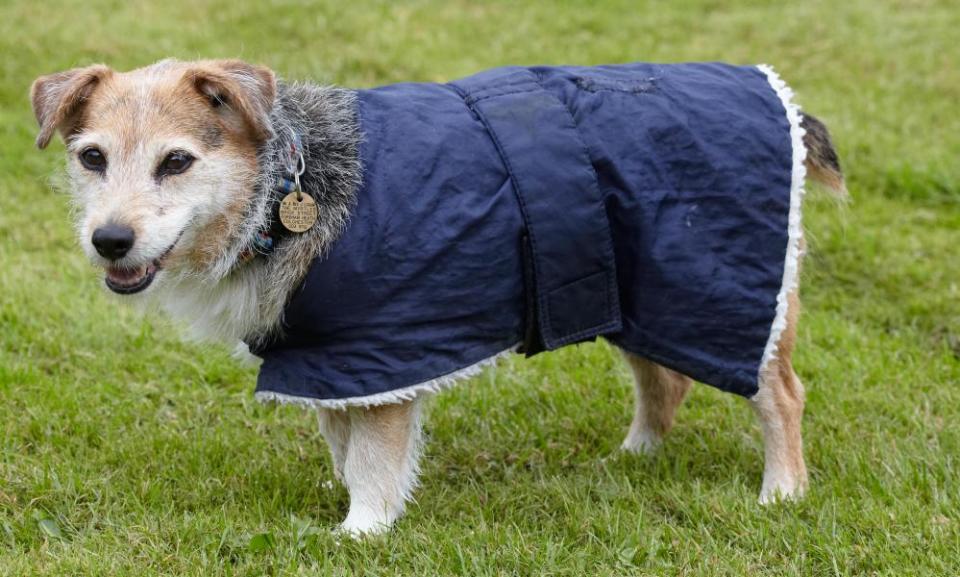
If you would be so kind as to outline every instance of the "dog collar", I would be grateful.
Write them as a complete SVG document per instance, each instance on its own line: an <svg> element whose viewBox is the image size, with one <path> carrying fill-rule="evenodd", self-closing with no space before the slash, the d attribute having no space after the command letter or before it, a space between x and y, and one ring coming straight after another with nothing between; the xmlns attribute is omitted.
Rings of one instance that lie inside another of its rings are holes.
<svg viewBox="0 0 960 577"><path fill-rule="evenodd" d="M281 211L281 204L296 193L297 203L306 197L312 205L314 201L301 189L300 178L305 170L302 141L299 135L291 129L291 138L288 142L283 174L271 190L268 205L271 214L268 225L256 231L237 258L237 266L245 264L259 256L268 256L273 253L280 241L293 232L304 232L305 230L293 230L284 223L284 215Z"/></svg>

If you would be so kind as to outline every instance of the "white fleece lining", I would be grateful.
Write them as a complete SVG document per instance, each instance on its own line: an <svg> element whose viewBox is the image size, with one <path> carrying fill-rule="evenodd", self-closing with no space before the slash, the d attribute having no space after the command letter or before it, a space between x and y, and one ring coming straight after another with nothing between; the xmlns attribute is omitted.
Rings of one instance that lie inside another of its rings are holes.
<svg viewBox="0 0 960 577"><path fill-rule="evenodd" d="M764 73L770 85L780 99L786 111L786 116L789 123L792 148L792 162L790 204L788 223L788 241L781 288L777 296L776 314L763 355L758 376L758 385L762 387L764 370L776 357L779 340L787 325L788 297L797 286L801 239L803 235L801 207L806 173L805 161L807 152L803 139L805 131L801 125L802 116L799 107L792 101L794 94L792 90L769 65L758 65L757 68Z"/></svg>
<svg viewBox="0 0 960 577"><path fill-rule="evenodd" d="M451 387L468 378L476 376L486 367L494 364L501 358L515 351L519 343L497 354L482 360L474 364L431 380L399 389L371 395L336 399L322 399L290 395L269 391L260 391L255 393L255 400L262 402L276 402L282 404L292 404L312 408L344 410L350 407L370 407L388 404L397 404L412 400L424 393L436 393Z"/></svg>

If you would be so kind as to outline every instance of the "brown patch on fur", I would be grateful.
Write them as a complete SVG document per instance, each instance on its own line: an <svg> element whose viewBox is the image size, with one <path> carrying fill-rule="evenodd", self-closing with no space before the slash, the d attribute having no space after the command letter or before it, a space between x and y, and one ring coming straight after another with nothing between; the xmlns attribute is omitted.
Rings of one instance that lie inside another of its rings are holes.
<svg viewBox="0 0 960 577"><path fill-rule="evenodd" d="M814 116L807 114L802 114L801 126L805 129L804 144L807 150L805 165L811 179L840 194L846 194L845 179L829 133L825 125Z"/></svg>
<svg viewBox="0 0 960 577"><path fill-rule="evenodd" d="M89 67L79 68L40 77L31 86L31 102L40 130L35 143L41 149L46 147L52 137L55 130L59 130L65 138L74 131L83 107L91 97L98 85L113 75L112 70L103 65L94 65Z"/></svg>
<svg viewBox="0 0 960 577"><path fill-rule="evenodd" d="M83 123L89 130L102 126L120 136L122 150L132 153L141 141L161 136L189 136L206 150L226 146L235 149L236 153L256 159L256 144L250 141L246 132L217 112L200 93L193 89L192 81L188 81L190 72L182 63L162 64L116 76L103 86L103 93L91 101L83 116ZM144 86L150 87L146 92Z"/></svg>
<svg viewBox="0 0 960 577"><path fill-rule="evenodd" d="M37 78L31 90L33 108L41 128L37 141L38 146L45 147L57 127L66 138L85 128L105 127L112 132L122 134L126 149L134 148L138 140L159 134L174 135L190 135L208 149L223 146L229 139L236 146L255 154L256 144L268 135L268 117L276 91L275 77L269 69L231 60L187 63L165 61L126 73L116 73L102 65L75 69ZM224 106L212 106L210 99L214 95Z"/></svg>
<svg viewBox="0 0 960 577"><path fill-rule="evenodd" d="M375 426L380 433L381 438L388 439L391 446L390 456L398 461L405 460L407 455L406 446L410 433L414 425L414 404L409 401L401 403L387 404L352 410L351 414L355 419L357 415L362 415L362 419L371 421L370 426Z"/></svg>
<svg viewBox="0 0 960 577"><path fill-rule="evenodd" d="M262 141L270 136L269 116L276 94L276 80L272 71L264 67L256 66L237 60L221 60L194 62L183 76L200 94L204 95L222 118L233 123L236 130L238 120L250 131L249 136L255 140Z"/></svg>
<svg viewBox="0 0 960 577"><path fill-rule="evenodd" d="M224 144L224 138L223 131L217 125L210 125L202 132L200 140L209 148L218 148Z"/></svg>
<svg viewBox="0 0 960 577"><path fill-rule="evenodd" d="M805 392L802 384L792 368L792 353L795 346L800 307L798 292L794 290L788 297L787 325L778 343L777 358L764 370L761 392L754 397L754 406L760 418L765 440L765 457L767 470L774 468L789 476L795 482L800 493L807 485L807 473L803 453L801 424L805 405Z"/></svg>
<svg viewBox="0 0 960 577"><path fill-rule="evenodd" d="M194 270L203 270L212 264L232 242L235 232L243 221L249 204L249 198L237 198L231 204L224 206L221 212L203 228L191 246L186 256Z"/></svg>
<svg viewBox="0 0 960 577"><path fill-rule="evenodd" d="M636 380L637 399L635 423L643 423L658 436L663 436L672 428L675 413L693 383L691 379L677 372L632 354L624 352Z"/></svg>

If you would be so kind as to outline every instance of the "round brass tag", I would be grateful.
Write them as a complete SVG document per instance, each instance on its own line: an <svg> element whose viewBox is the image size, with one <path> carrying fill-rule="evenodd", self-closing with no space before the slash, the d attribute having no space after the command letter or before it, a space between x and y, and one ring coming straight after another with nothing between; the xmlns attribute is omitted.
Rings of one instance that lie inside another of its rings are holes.
<svg viewBox="0 0 960 577"><path fill-rule="evenodd" d="M299 233L309 230L317 220L318 216L318 209L314 199L304 192L299 193L301 198L298 201L298 193L294 191L282 199L279 209L279 218L284 227L292 232Z"/></svg>

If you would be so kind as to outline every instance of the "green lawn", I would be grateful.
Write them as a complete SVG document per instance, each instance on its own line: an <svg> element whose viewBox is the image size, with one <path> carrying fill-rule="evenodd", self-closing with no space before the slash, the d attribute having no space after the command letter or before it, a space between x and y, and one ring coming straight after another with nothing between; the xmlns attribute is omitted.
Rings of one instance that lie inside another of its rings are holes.
<svg viewBox="0 0 960 577"><path fill-rule="evenodd" d="M163 2L2 0L0 9L0 575L297 575L302 574L649 575L954 575L960 573L960 238L960 6L953 0L743 2L736 6L715 0L592 2L349 2L307 7L306 2L173 0ZM848 173L851 204L812 197L806 212L811 249L804 275L805 308L796 365L809 390L805 436L812 491L802 503L761 508L756 503L763 466L760 431L746 402L703 386L694 390L660 456L640 459L616 452L631 415L631 385L614 351L603 345L584 346L526 361L516 358L431 402L420 500L389 536L361 542L338 541L329 530L346 514L347 492L331 484L331 466L312 415L296 408L260 406L251 399L256 369L235 365L224 349L183 343L168 321L137 316L108 295L74 243L67 198L49 186L63 160L59 143L43 154L32 148L35 128L26 93L39 74L102 60L122 70L166 57L242 57L270 65L282 75L359 86L405 80L446 80L501 64L591 64L634 60L771 62L794 87L801 103L831 126Z"/></svg>

